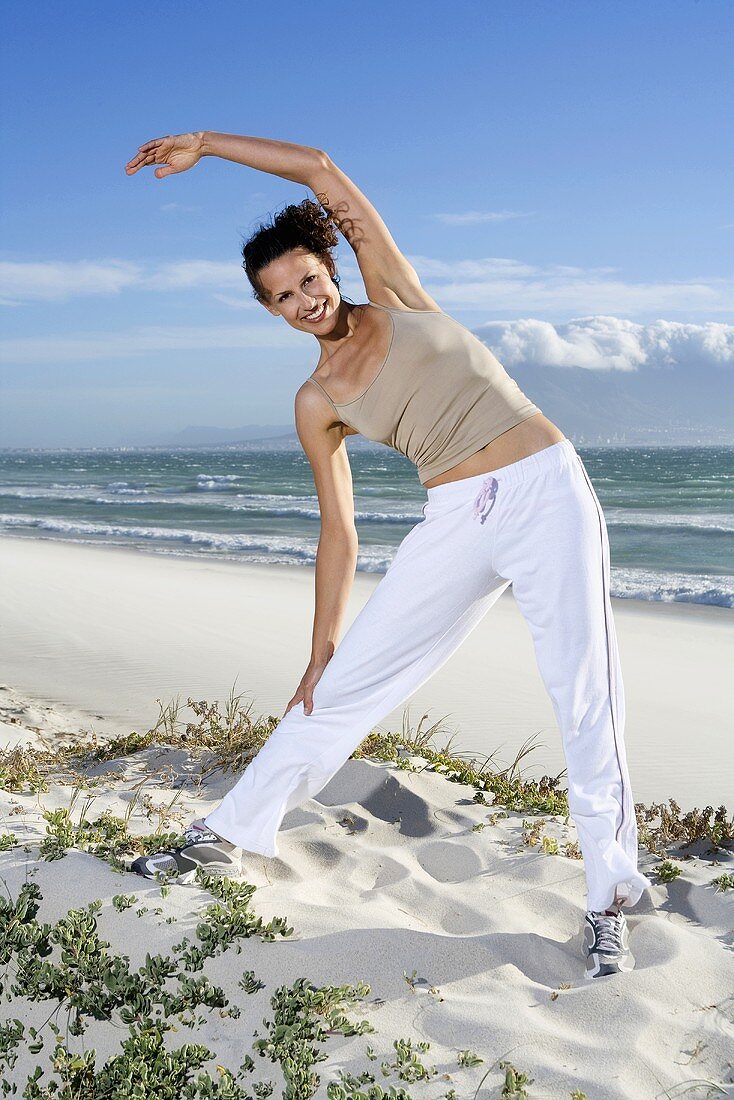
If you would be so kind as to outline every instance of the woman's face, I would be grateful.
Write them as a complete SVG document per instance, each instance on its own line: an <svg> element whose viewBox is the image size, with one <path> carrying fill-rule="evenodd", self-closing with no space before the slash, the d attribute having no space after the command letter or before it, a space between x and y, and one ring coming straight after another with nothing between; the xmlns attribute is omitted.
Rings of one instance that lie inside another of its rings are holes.
<svg viewBox="0 0 734 1100"><path fill-rule="evenodd" d="M286 253L259 271L259 278L269 298L263 304L273 316L282 316L293 328L321 335L328 333L337 322L340 302L339 290L331 278L331 272L323 260L301 247Z"/></svg>

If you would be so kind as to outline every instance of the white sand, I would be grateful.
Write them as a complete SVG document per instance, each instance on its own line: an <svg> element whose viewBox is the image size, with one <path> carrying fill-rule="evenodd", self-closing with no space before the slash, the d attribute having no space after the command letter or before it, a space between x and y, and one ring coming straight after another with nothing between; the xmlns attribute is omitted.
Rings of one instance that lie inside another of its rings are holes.
<svg viewBox="0 0 734 1100"><path fill-rule="evenodd" d="M721 1087L732 1080L732 894L714 891L710 881L733 863L730 857L718 865L696 858L680 863L684 873L670 885L655 885L627 916L636 970L594 981L584 979L580 932L585 898L582 862L522 845L522 814L513 812L491 825L491 808L473 803L473 788L450 782L433 771L407 772L374 761L350 760L314 800L286 815L279 838L280 858L246 856L243 877L257 888L251 905L263 920L285 916L294 936L268 943L248 938L240 955L232 951L206 965L205 972L243 1010L240 1019L226 1023L211 1011L206 1026L192 1035L179 1028L171 1042L199 1041L214 1051L216 1062L234 1071L248 1052L255 1057L258 1077L279 1081L277 1067L264 1066L250 1046L256 1028L263 1037L262 1018L273 1019L270 998L278 987L305 977L316 985L367 982L371 992L351 1019L368 1019L377 1030L364 1036L334 1039L324 1048L329 1059L317 1066L324 1088L339 1069L379 1073L379 1062L394 1058L393 1039L431 1043L422 1063L440 1070L430 1084L406 1086L410 1097L442 1097L451 1086L461 1098L481 1100L500 1097L502 1058L533 1078L528 1097L567 1100L580 1088L589 1100L643 1100L664 1095L731 1095ZM128 873L119 874L94 856L74 850L59 861L39 862L36 844L45 827L34 795L7 795L1 828L12 828L26 847L0 854L0 875L13 899L30 872L45 896L39 919L56 921L71 907L102 899L99 928L114 950L128 955L134 967L143 964L146 952L168 953L184 933L192 937L198 909L212 898L195 886L174 885L164 898L157 885ZM225 776L205 782L201 797L162 786L154 777L165 767L174 776L189 774L179 753L152 749L141 754L151 777L143 790L162 808L176 798L181 822L211 809L228 787ZM108 764L90 819L108 807L122 817L142 774L139 760ZM83 1044L98 1051L98 1068L127 1035L123 1028L94 1023ZM38 1025L50 1012L49 1004L29 1005L16 998L5 1014ZM545 832L564 843L575 838L574 824L547 816ZM55 785L41 796L41 807L69 806L70 788ZM236 983L248 968L266 985L257 995L246 996ZM118 915L110 902L116 894L135 894L137 906ZM483 1060L478 1066L458 1067L459 1051L470 1049ZM686 1083L703 1080L719 1084L719 1092L688 1091ZM20 1086L37 1060L28 1055L15 1069ZM136 811L130 827L146 833L152 826ZM658 861L643 852L640 867L647 874ZM366 1058L368 1044L379 1054L377 1063Z"/></svg>
<svg viewBox="0 0 734 1100"><path fill-rule="evenodd" d="M126 732L151 728L158 714L156 699L224 699L234 684L252 704L254 714L282 715L309 661L315 577L311 567L266 566L177 558L129 550L11 537L0 539L0 679L33 699L85 710L88 730ZM734 803L734 784L727 766L733 730L730 687L734 616L729 609L613 599L626 693L626 745L635 801L651 802L675 797L683 808ZM509 764L528 737L540 745L521 764L528 778L559 774L565 766L557 724L536 665L530 633L509 589L441 670L380 722L380 728L401 730L404 715L414 728L425 713L424 729L440 721L446 732L437 736L439 746L453 733L451 751L483 756L494 752L495 763ZM382 575L358 573L355 580L344 628L354 619Z"/></svg>
<svg viewBox="0 0 734 1100"><path fill-rule="evenodd" d="M529 1098L568 1100L577 1088L591 1100L645 1100L668 1096L731 1095L734 1055L734 893L715 891L710 881L734 865L730 853L679 861L683 873L670 884L656 883L657 858L641 851L640 867L656 884L627 915L636 970L597 981L584 980L581 935L585 892L582 861L524 845L521 812L491 823L492 808L472 802L474 790L427 770L405 771L376 762L350 759L318 796L285 816L278 859L247 855L243 876L257 887L252 906L264 920L283 915L295 935L266 944L256 937L206 965L205 971L243 1011L239 1020L223 1021L214 1010L201 1031L176 1033L171 1042L203 1041L231 1071L251 1052L257 1065L254 1079L280 1080L279 1070L251 1050L253 1032L274 1016L269 1000L277 987L305 976L316 985L367 981L372 989L355 1019L368 1018L376 1032L331 1040L317 1069L324 1087L341 1070L373 1072L383 1087L403 1084L411 1097L439 1098L455 1087L457 1100L495 1100L505 1079L497 1062L503 1058L531 1076ZM254 712L281 714L307 662L312 610L313 570L210 563L39 541L4 538L0 543L2 639L1 743L57 743L81 728L102 733L148 728L156 716L155 697L224 698L236 677L255 699ZM726 800L729 707L723 659L733 620L727 611L614 601L627 684L628 752L637 801L678 796L683 808ZM37 842L44 834L43 810L69 805L72 789L55 782L41 795L2 794L0 830L12 830L26 846L0 854L0 876L14 898L30 872L45 896L40 918L55 921L70 908L101 898L100 931L135 966L193 932L197 909L212 898L196 887L175 885L164 899L157 886L79 851L53 862L38 861ZM551 762L559 736L534 663L529 634L509 592L451 660L411 701L414 721L429 707L433 721L451 710L458 749L491 752L500 742L505 763L533 730L543 730ZM135 757L102 766L91 818L108 808L123 817L141 780L154 805L165 809L175 798L174 823L209 812L235 780L231 775L206 779L200 793L173 785L191 775L185 753L154 747ZM381 1078L380 1061L394 1059L396 1038L432 1044L420 1059L440 1072L426 1085ZM127 1036L119 1025L93 1024L82 1043L108 1057ZM40 1023L53 1006L15 1000L3 1015ZM546 816L545 832L563 844L576 838L573 823ZM380 577L359 575L350 607L350 622ZM115 913L111 898L132 892L150 911ZM250 968L266 988L248 997L236 984ZM137 803L130 829L144 833L154 826ZM19 1087L40 1056L28 1056L15 1067ZM458 1052L469 1049L484 1060L474 1067L458 1067ZM400 729L401 707L380 726ZM491 690L478 695L472 683L485 683L492 667Z"/></svg>

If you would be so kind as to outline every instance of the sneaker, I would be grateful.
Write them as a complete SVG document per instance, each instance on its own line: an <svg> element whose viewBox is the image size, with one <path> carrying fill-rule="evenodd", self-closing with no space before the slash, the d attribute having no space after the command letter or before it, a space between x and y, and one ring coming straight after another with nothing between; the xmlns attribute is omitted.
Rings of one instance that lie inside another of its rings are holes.
<svg viewBox="0 0 734 1100"><path fill-rule="evenodd" d="M207 828L199 818L184 830L186 842L183 846L137 857L128 865L128 870L150 879L174 879L180 883L189 883L195 880L197 868L201 867L208 874L223 876L233 876L241 874L241 857L236 846L225 840Z"/></svg>
<svg viewBox="0 0 734 1100"><path fill-rule="evenodd" d="M629 949L629 933L625 916L620 906L606 911L587 911L585 915L584 932L584 949L586 957L585 978L589 979L632 970L636 962Z"/></svg>

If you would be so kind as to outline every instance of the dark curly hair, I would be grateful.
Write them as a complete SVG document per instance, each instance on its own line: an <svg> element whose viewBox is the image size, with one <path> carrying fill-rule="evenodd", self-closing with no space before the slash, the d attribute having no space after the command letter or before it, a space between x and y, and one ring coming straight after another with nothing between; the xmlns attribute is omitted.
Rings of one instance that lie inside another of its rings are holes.
<svg viewBox="0 0 734 1100"><path fill-rule="evenodd" d="M259 272L271 262L288 252L299 247L306 249L324 261L327 256L333 261L331 251L338 243L336 223L330 210L312 199L308 198L297 204L290 204L272 217L268 224L261 223L256 231L242 246L243 265L255 297L260 302L267 300L267 293L259 277ZM336 273L332 279L338 289L340 278Z"/></svg>

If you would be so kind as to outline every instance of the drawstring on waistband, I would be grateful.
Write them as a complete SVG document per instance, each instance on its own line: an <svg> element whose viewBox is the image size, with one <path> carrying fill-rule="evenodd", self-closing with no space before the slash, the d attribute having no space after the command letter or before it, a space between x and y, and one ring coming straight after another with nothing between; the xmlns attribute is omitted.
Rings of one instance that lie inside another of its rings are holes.
<svg viewBox="0 0 734 1100"><path fill-rule="evenodd" d="M498 480L493 476L490 475L483 481L481 489L474 502L474 510L473 514L474 518L479 518L481 523L483 524L487 515L494 505L499 484Z"/></svg>

